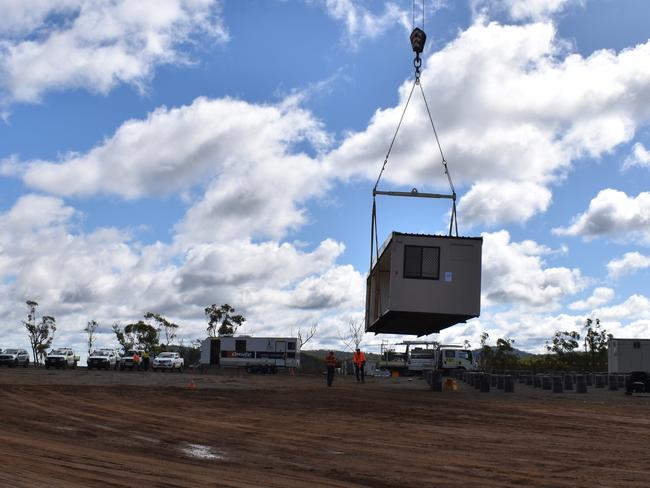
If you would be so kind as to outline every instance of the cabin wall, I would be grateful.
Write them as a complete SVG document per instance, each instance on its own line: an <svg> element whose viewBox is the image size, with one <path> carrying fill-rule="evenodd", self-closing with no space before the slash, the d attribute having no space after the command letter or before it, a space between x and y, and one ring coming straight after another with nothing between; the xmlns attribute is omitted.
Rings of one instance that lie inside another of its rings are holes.
<svg viewBox="0 0 650 488"><path fill-rule="evenodd" d="M388 248L380 255L379 260L372 270L367 279L366 294L366 327L375 321L389 309L390 303L391 256L390 248Z"/></svg>
<svg viewBox="0 0 650 488"><path fill-rule="evenodd" d="M480 315L481 255L482 241L478 239L470 239L435 236L400 235L396 233L391 244L392 263L390 278L390 296L389 309L397 311L414 311L428 313L453 314L475 316ZM439 248L439 267L437 279L404 278L404 262L405 246L418 246Z"/></svg>
<svg viewBox="0 0 650 488"><path fill-rule="evenodd" d="M650 339L611 339L608 343L608 371L611 373L628 373L634 371L641 371L650 372Z"/></svg>

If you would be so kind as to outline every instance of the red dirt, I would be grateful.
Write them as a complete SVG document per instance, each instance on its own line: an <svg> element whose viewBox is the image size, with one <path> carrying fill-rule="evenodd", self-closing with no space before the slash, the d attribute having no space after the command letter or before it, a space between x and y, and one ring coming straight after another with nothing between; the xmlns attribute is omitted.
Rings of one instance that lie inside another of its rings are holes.
<svg viewBox="0 0 650 488"><path fill-rule="evenodd" d="M514 395L495 390L485 395L463 384L457 392L432 393L422 380L371 378L361 386L348 378L338 378L329 390L320 376L270 376L169 374L1 369L0 378L0 486L133 487L151 486L182 487L214 486L235 487L395 487L418 486L452 487L645 487L650 486L650 466L647 442L650 437L650 399L625 397L623 393L590 389L587 395L572 393L556 394L517 384ZM191 444L203 446L215 457L203 460L184 451ZM190 379L196 378L196 390L185 388Z"/></svg>

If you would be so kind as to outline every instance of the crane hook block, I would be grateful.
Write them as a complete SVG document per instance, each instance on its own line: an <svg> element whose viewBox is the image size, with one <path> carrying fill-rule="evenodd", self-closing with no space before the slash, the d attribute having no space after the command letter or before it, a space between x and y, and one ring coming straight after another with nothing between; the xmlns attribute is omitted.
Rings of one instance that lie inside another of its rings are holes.
<svg viewBox="0 0 650 488"><path fill-rule="evenodd" d="M417 54L422 53L426 42L426 35L424 31L420 28L416 27L410 35L410 39L413 51Z"/></svg>

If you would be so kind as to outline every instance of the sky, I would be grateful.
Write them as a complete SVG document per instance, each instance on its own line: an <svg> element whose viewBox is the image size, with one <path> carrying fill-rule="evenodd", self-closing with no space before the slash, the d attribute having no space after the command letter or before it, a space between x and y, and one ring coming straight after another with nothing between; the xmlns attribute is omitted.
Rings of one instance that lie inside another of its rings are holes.
<svg viewBox="0 0 650 488"><path fill-rule="evenodd" d="M111 325L139 321L147 311L157 313L180 325L179 336L185 343L206 337L205 306L228 303L247 318L240 334L292 336L318 323L318 331L306 348L341 348L350 322L364 320L365 277L370 261L371 192L415 77L409 35L415 24L428 33L420 77L458 197L459 235L483 237L481 316L432 336L431 340L479 345L479 334L514 339L519 349L540 353L556 330L582 330L587 318L597 319L616 337L650 337L650 28L650 4L644 0L430 0L414 3L404 0L0 0L0 247L0 347L30 347L22 322L27 317L26 299L40 303L36 314L56 317L55 346L86 350L84 328L90 319L100 322L97 346L115 346ZM449 192L422 98L415 93L380 183L380 189ZM378 230L380 242L392 231L446 234L451 210L447 200L386 199L378 201ZM382 340L397 341L408 337L366 334L363 348L377 352Z"/></svg>

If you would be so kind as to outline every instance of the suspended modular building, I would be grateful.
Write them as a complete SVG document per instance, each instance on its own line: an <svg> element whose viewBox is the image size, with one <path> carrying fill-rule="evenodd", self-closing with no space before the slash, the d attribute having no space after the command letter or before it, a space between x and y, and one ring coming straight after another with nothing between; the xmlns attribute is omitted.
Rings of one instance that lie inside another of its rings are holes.
<svg viewBox="0 0 650 488"><path fill-rule="evenodd" d="M380 249L367 278L366 301L366 332L423 336L437 332L480 315L481 271L482 237L463 237L411 234L392 232Z"/></svg>

